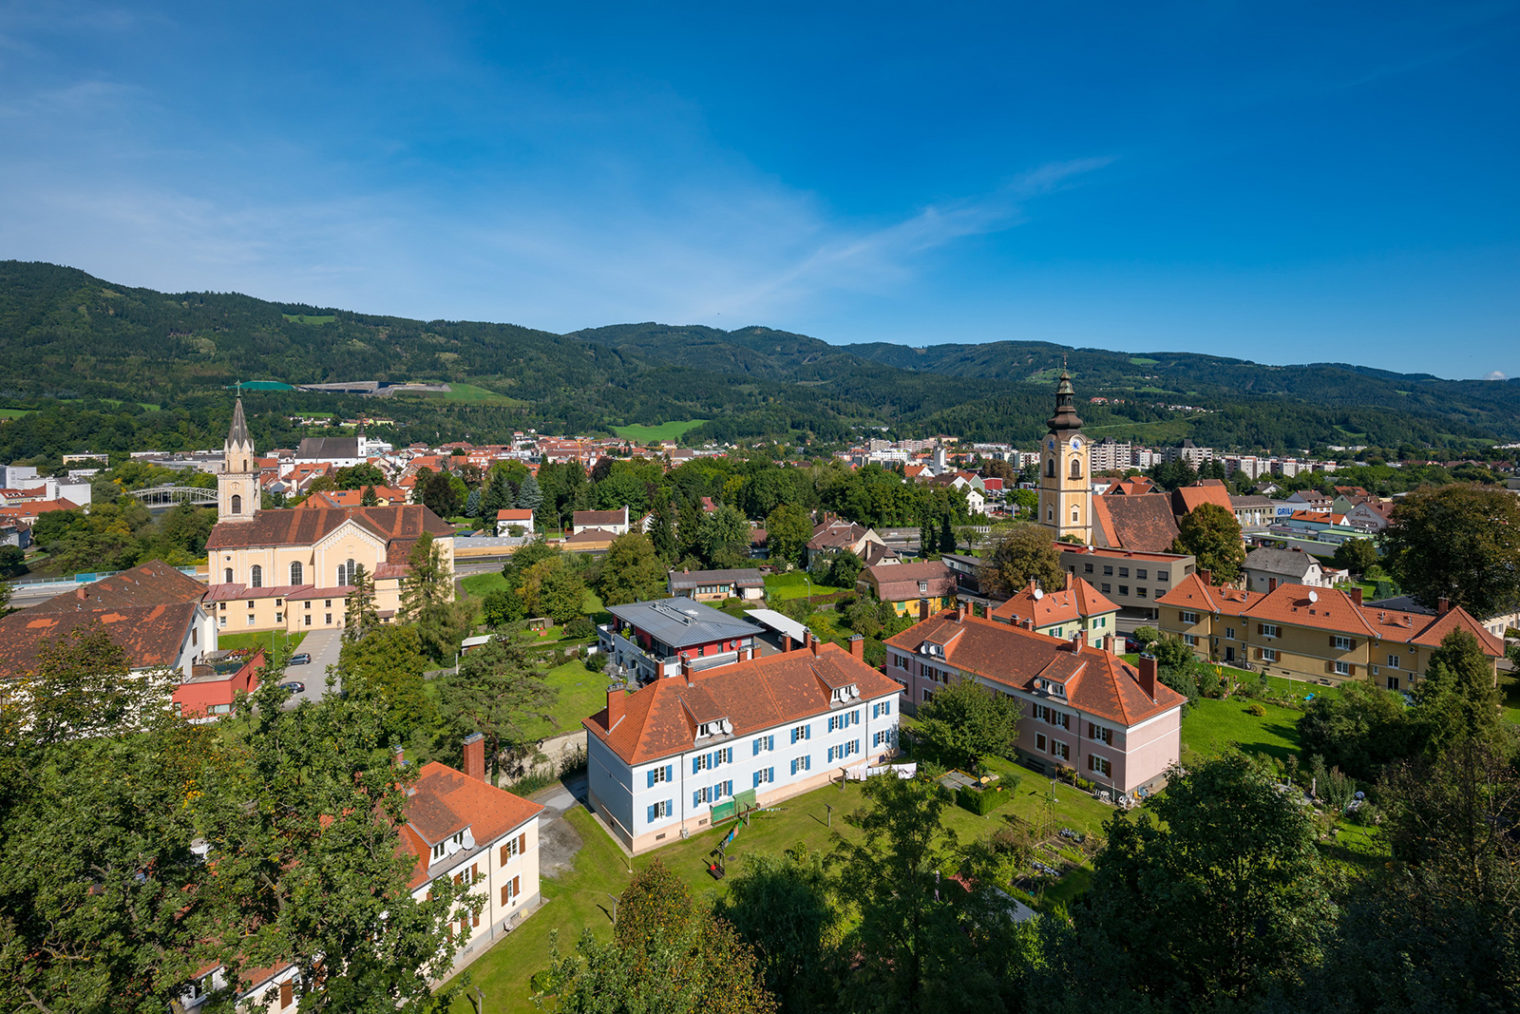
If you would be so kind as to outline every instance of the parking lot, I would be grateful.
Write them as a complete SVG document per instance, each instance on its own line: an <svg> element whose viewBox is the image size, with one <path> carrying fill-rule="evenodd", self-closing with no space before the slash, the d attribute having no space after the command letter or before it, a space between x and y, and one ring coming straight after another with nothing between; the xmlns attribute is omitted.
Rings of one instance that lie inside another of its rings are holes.
<svg viewBox="0 0 1520 1014"><path fill-rule="evenodd" d="M288 666L281 682L295 681L304 684L304 690L291 696L287 707L294 707L304 700L318 701L328 693L326 680L329 668L336 670L342 642L342 630L321 630L309 632L295 651L295 655L310 654L311 660L308 664ZM334 692L341 688L335 683Z"/></svg>

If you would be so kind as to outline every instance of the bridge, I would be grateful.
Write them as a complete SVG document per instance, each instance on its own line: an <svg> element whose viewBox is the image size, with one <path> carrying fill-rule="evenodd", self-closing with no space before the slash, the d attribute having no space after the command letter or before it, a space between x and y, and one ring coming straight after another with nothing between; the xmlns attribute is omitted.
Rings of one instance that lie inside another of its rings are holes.
<svg viewBox="0 0 1520 1014"><path fill-rule="evenodd" d="M158 486L139 490L129 491L129 495L138 499L146 505L152 507L170 506L185 503L200 505L215 505L219 502L217 490L198 487L176 486Z"/></svg>

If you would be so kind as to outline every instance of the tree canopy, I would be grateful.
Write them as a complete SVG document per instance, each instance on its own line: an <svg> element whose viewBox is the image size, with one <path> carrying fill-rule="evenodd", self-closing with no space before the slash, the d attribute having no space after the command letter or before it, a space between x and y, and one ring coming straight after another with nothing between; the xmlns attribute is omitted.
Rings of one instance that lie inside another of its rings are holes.
<svg viewBox="0 0 1520 1014"><path fill-rule="evenodd" d="M1469 485L1454 485L1442 487L1427 487L1410 493L1397 503L1384 537L1385 565L1402 589L1430 608L1443 599L1481 619L1515 608L1520 602L1520 499L1502 490Z"/></svg>

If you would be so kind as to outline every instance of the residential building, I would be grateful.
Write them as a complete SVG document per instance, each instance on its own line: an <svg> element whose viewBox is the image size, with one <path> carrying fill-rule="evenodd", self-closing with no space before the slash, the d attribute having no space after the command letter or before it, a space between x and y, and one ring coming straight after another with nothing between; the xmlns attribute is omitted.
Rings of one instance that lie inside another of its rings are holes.
<svg viewBox="0 0 1520 1014"><path fill-rule="evenodd" d="M630 520L629 509L627 505L616 510L602 511L588 510L572 512L572 535L577 535L589 531L597 531L616 536L627 534L630 529Z"/></svg>
<svg viewBox="0 0 1520 1014"><path fill-rule="evenodd" d="M1082 435L1082 421L1076 413L1073 402L1074 390L1068 373L1064 369L1057 386L1055 413L1048 422L1048 432L1043 442L1039 493L1038 522L1046 527L1053 539L1072 537L1084 544L1093 541L1092 495L1088 467L1087 439Z"/></svg>
<svg viewBox="0 0 1520 1014"><path fill-rule="evenodd" d="M181 716L193 723L209 722L232 713L238 694L251 694L257 690L266 659L264 649L260 648L248 658L234 657L225 652L208 653L192 666L192 674L175 688L172 695L172 705Z"/></svg>
<svg viewBox="0 0 1520 1014"><path fill-rule="evenodd" d="M850 551L871 565L896 556L886 545L884 539L871 528L857 523L844 521L832 516L826 516L815 528L806 547L806 559L809 566L818 554L840 551Z"/></svg>
<svg viewBox="0 0 1520 1014"><path fill-rule="evenodd" d="M1486 654L1495 661L1503 655L1503 642L1461 608L1442 608L1433 616L1363 604L1359 587L1349 592L1284 583L1267 592L1210 587L1206 572L1190 576L1160 601L1160 632L1180 637L1202 657L1275 675L1330 684L1369 677L1376 685L1398 690L1408 689L1422 678L1432 653L1451 630L1465 629L1476 637Z"/></svg>
<svg viewBox="0 0 1520 1014"><path fill-rule="evenodd" d="M952 606L956 603L957 578L947 564L940 560L882 564L862 569L856 584L857 592L870 594L881 601L889 603L897 615L924 616Z"/></svg>
<svg viewBox="0 0 1520 1014"><path fill-rule="evenodd" d="M675 597L608 607L613 622L598 626L599 648L608 655L614 675L621 673L641 683L733 663L750 657L758 648L755 638L763 628L688 598Z"/></svg>
<svg viewBox="0 0 1520 1014"><path fill-rule="evenodd" d="M361 564L374 581L375 605L382 619L393 617L400 607L401 581L410 570L408 560L412 548L425 533L435 537L452 593L453 528L421 504L380 507L306 507L268 511L260 509L258 469L241 402L238 398L224 451L226 466L218 478L218 520L207 541L210 589L205 600L216 614L218 627L225 631L341 629L354 575Z"/></svg>
<svg viewBox="0 0 1520 1014"><path fill-rule="evenodd" d="M1118 606L1099 592L1093 584L1067 570L1064 588L1051 591L1042 590L1034 581L991 611L990 618L1059 639L1067 639L1078 633L1084 634L1088 643L1101 645L1116 632Z"/></svg>
<svg viewBox="0 0 1520 1014"><path fill-rule="evenodd" d="M1170 496L1162 491L1123 493L1128 483L1120 483L1106 495L1092 498L1093 525L1091 543L1102 548L1129 550L1148 553L1169 553L1180 532Z"/></svg>
<svg viewBox="0 0 1520 1014"><path fill-rule="evenodd" d="M201 605L206 586L160 561L153 561L71 590L0 619L0 677L17 678L35 670L42 648L74 632L97 625L126 655L131 672L164 672L175 684L193 678L196 662L217 648L217 632L209 611Z"/></svg>
<svg viewBox="0 0 1520 1014"><path fill-rule="evenodd" d="M630 694L619 687L608 691L607 708L586 719L590 808L624 846L637 853L674 841L757 806L766 807L828 783L851 768L883 761L897 750L899 685L863 663L863 640L856 636L849 650L812 640L801 649L691 673L688 679L657 680Z"/></svg>
<svg viewBox="0 0 1520 1014"><path fill-rule="evenodd" d="M1355 505L1344 515L1348 524L1360 530L1374 534L1380 534L1386 530L1391 521L1393 504L1370 500Z"/></svg>
<svg viewBox="0 0 1520 1014"><path fill-rule="evenodd" d="M907 688L906 708L914 710L942 688L964 679L1015 698L1023 705L1016 748L1020 758L1044 773L1054 773L1063 766L1119 795L1162 786L1169 767L1179 760L1181 712L1186 698L1157 681L1154 658L1144 657L1140 666L1131 666L1112 653L1087 645L1081 633L1072 639L1056 639L1024 628L970 615L965 606L930 618L887 640L887 674Z"/></svg>
<svg viewBox="0 0 1520 1014"><path fill-rule="evenodd" d="M1267 497L1253 494L1244 496L1229 496L1230 508L1243 531L1252 530L1263 530L1272 524L1276 518L1275 503Z"/></svg>
<svg viewBox="0 0 1520 1014"><path fill-rule="evenodd" d="M511 534L511 529L515 527L522 529L522 534L527 535L532 534L535 529L535 521L533 509L528 508L508 508L498 510L496 520L496 533L498 537L505 537Z"/></svg>
<svg viewBox="0 0 1520 1014"><path fill-rule="evenodd" d="M1333 587L1336 580L1347 577L1346 572L1329 569L1311 554L1295 549L1272 547L1260 547L1252 550L1246 555L1243 567L1244 583L1247 590L1266 593L1274 590L1278 584L1295 584L1310 587Z"/></svg>
<svg viewBox="0 0 1520 1014"><path fill-rule="evenodd" d="M719 601L735 597L746 601L762 601L765 596L764 580L759 569L736 569L695 571L671 571L668 576L668 591L672 596L690 598L700 602Z"/></svg>
<svg viewBox="0 0 1520 1014"><path fill-rule="evenodd" d="M1095 546L1081 547L1058 545L1062 566L1068 573L1092 583L1101 594L1119 607L1119 620L1125 621L1128 629L1139 623L1152 623L1157 615L1156 600L1178 585L1183 578L1196 570L1195 559L1192 555L1105 548Z"/></svg>

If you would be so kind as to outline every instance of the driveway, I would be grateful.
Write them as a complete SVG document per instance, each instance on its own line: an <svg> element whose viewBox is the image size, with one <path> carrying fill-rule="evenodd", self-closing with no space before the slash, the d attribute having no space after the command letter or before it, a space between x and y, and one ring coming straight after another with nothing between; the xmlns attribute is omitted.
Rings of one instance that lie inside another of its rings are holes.
<svg viewBox="0 0 1520 1014"><path fill-rule="evenodd" d="M292 694L286 707L294 707L304 700L318 701L327 694L326 678L330 667L336 670L342 643L342 630L315 630L308 633L295 650L295 654L306 653L311 656L311 663L304 665L288 666L281 682L296 681L305 684L305 690L300 693ZM341 688L335 685L334 692Z"/></svg>
<svg viewBox="0 0 1520 1014"><path fill-rule="evenodd" d="M564 818L564 813L579 803L586 792L586 774L577 774L556 782L532 796L531 800L545 807L539 826L540 841L539 848L540 873L542 877L552 877L570 869L576 854L583 844L581 836Z"/></svg>

